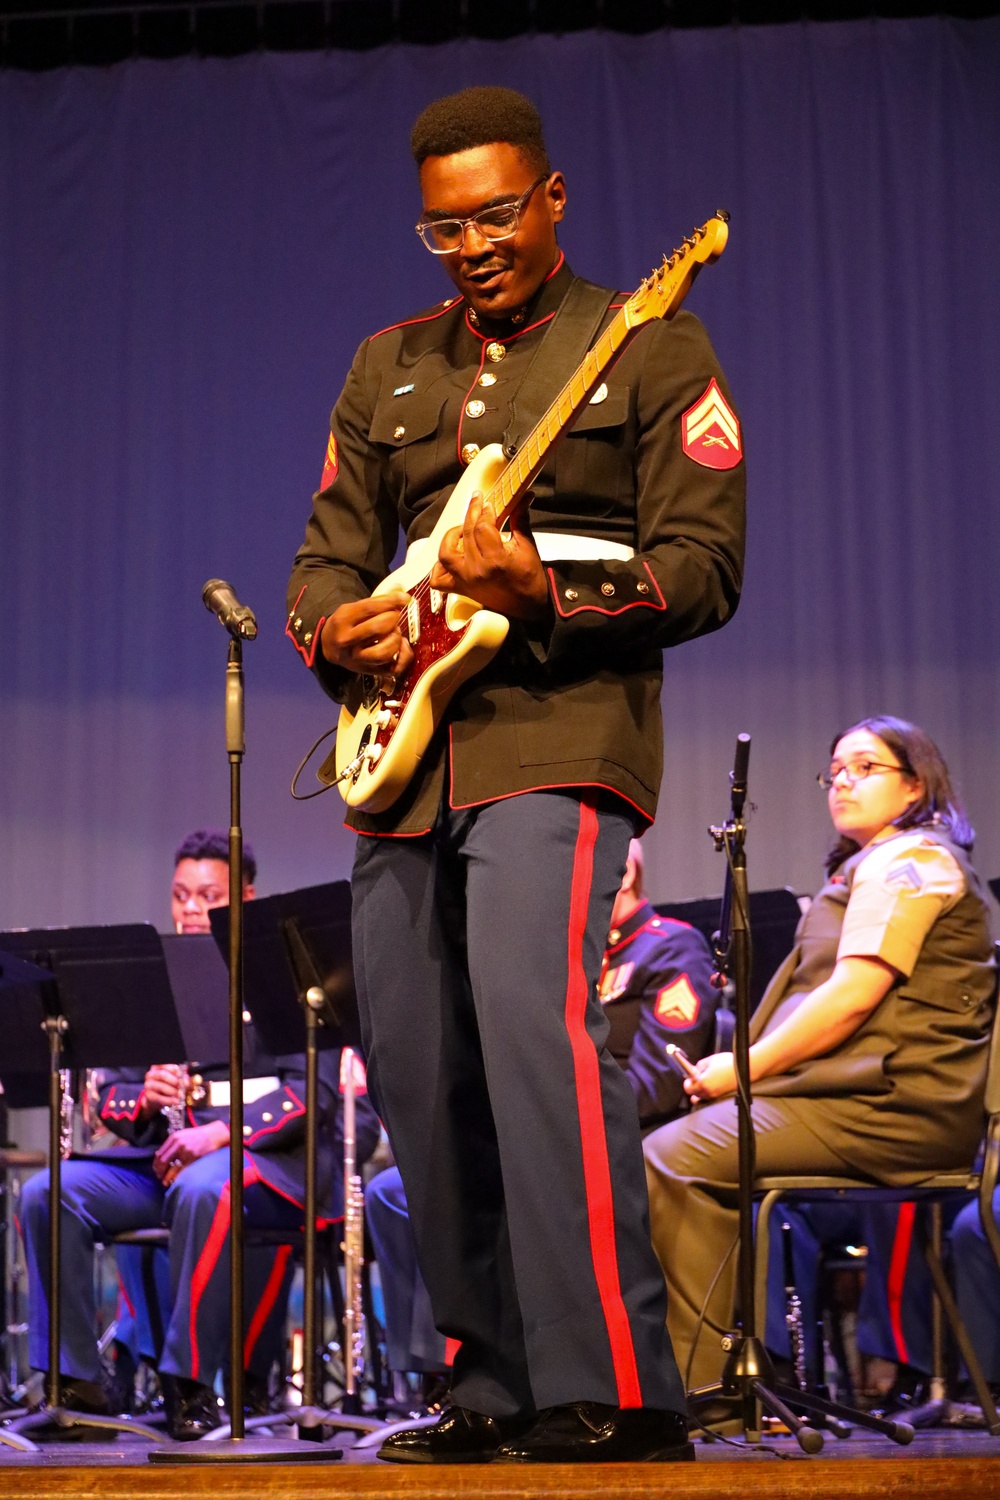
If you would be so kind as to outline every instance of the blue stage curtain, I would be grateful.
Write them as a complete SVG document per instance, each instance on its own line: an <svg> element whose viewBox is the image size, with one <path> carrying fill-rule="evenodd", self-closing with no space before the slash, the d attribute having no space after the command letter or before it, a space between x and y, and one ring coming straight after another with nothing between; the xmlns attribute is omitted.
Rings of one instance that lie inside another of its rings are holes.
<svg viewBox="0 0 1000 1500"><path fill-rule="evenodd" d="M246 652L248 707L244 822L260 853L263 891L344 875L351 855L336 795L300 808L285 787L298 756L333 714L283 635L283 587L322 465L329 409L361 337L445 295L447 283L412 231L420 205L406 138L414 116L431 98L477 81L512 83L537 99L571 196L563 243L576 270L630 290L672 244L721 205L732 212L731 248L699 281L688 304L706 320L741 406L750 474L750 540L744 604L726 631L670 655L664 697L669 762L660 819L647 844L652 894L675 898L720 889L723 871L703 830L723 812L735 732L753 733L751 884L815 885L827 833L823 800L811 780L838 726L879 709L918 719L941 740L980 828L983 873L1000 873L994 768L998 738L998 453L1000 22L933 18L623 35L588 33L348 53L266 54L0 76L0 922L165 919L171 849L190 826L229 818L221 700L226 639L198 599L205 578L226 576L258 613L262 635Z"/></svg>

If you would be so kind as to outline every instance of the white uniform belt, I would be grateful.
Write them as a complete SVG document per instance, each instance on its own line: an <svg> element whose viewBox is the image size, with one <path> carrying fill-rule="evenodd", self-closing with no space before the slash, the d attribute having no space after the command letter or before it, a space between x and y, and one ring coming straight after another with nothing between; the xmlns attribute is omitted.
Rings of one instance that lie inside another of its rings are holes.
<svg viewBox="0 0 1000 1500"><path fill-rule="evenodd" d="M533 537L541 559L546 562L565 560L602 560L614 559L628 561L634 557L634 549L628 545L592 537L565 533L536 532ZM407 562L413 550L425 548L428 538L413 543L407 551Z"/></svg>
<svg viewBox="0 0 1000 1500"><path fill-rule="evenodd" d="M634 549L628 545L581 535L534 531L532 535L542 561L575 560L603 560L614 559L626 561L634 557Z"/></svg>
<svg viewBox="0 0 1000 1500"><path fill-rule="evenodd" d="M281 1085L279 1078L275 1076L248 1078L243 1079L243 1104L251 1104L270 1093L279 1089ZM231 1101L231 1084L227 1081L210 1081L205 1085L207 1093L206 1102L210 1108L229 1108Z"/></svg>

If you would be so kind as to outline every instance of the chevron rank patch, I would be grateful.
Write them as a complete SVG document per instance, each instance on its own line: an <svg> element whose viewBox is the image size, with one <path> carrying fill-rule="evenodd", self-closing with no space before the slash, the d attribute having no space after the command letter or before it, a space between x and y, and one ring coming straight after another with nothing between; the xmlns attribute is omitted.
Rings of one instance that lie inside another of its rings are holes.
<svg viewBox="0 0 1000 1500"><path fill-rule="evenodd" d="M669 1029L686 1029L696 1022L700 1007L699 997L692 989L687 975L683 974L671 984L658 992L654 1008L654 1015L661 1024Z"/></svg>
<svg viewBox="0 0 1000 1500"><path fill-rule="evenodd" d="M599 984L599 998L602 1004L607 1004L616 999L625 992L635 967L634 962L627 962L625 964L607 969L601 977Z"/></svg>
<svg viewBox="0 0 1000 1500"><path fill-rule="evenodd" d="M320 489L326 489L337 477L339 463L336 437L331 433L329 437L321 480Z"/></svg>
<svg viewBox="0 0 1000 1500"><path fill-rule="evenodd" d="M682 444L684 453L699 465L718 470L727 470L735 467L742 459L740 424L713 377L704 393L682 416Z"/></svg>
<svg viewBox="0 0 1000 1500"><path fill-rule="evenodd" d="M911 860L901 865L897 865L886 874L884 881L886 886L918 892L923 889L924 883L923 877L915 862Z"/></svg>

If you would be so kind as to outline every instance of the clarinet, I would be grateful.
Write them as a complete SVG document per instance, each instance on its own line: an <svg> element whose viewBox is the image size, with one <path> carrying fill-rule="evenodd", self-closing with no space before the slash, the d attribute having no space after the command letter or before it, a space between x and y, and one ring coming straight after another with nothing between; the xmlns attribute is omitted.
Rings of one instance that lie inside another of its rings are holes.
<svg viewBox="0 0 1000 1500"><path fill-rule="evenodd" d="M364 1367L365 1321L364 1317L362 1276L364 1261L364 1191L361 1177L356 1172L354 1052L346 1047L342 1054L342 1068L346 1069L344 1100L344 1239L342 1243L345 1277L344 1349L345 1385L344 1411L350 1413L359 1411L359 1394Z"/></svg>
<svg viewBox="0 0 1000 1500"><path fill-rule="evenodd" d="M792 1249L792 1231L789 1222L783 1222L781 1226L785 1287L786 1309L785 1321L788 1329L792 1360L796 1382L800 1390L805 1390L807 1385L806 1351L803 1327L802 1306L795 1282Z"/></svg>
<svg viewBox="0 0 1000 1500"><path fill-rule="evenodd" d="M72 1154L73 1146L74 1118L75 1103L72 1088L73 1069L63 1068L59 1070L60 1082L60 1158L67 1161Z"/></svg>

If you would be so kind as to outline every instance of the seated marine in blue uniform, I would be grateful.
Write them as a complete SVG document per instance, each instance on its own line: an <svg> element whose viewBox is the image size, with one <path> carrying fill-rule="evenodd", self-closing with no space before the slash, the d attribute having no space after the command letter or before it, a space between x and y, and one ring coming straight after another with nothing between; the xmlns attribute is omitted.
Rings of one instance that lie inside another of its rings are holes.
<svg viewBox="0 0 1000 1500"><path fill-rule="evenodd" d="M169 1225L169 1298L161 1309L162 1349L155 1350L173 1437L198 1438L219 1422L213 1385L227 1355L229 1337L229 1083L225 1067L199 1069L204 1099L187 1103L187 1071L177 1064L155 1064L149 1068L104 1073L98 1104L99 1118L122 1140L112 1151L64 1162L62 1180L61 1373L67 1378L66 1404L85 1409L107 1409L95 1336L93 1253L95 1243L123 1231ZM247 1227L296 1229L302 1225L305 1159L305 1057L301 1052L272 1057L264 1054L249 1022L244 1031L244 1196ZM245 1259L245 1363L261 1379L279 1342L292 1267L288 1248L248 1249ZM172 913L177 931L206 931L208 908L227 902L227 834L211 830L195 833L180 846L175 862ZM48 1345L47 1266L49 1186L47 1171L27 1182L21 1206L29 1275L29 1354L32 1365L46 1367ZM324 1219L343 1215L342 1148L338 1050L320 1053L318 1145L318 1202ZM357 1160L364 1161L377 1144L380 1126L365 1096L357 1100ZM142 1303L134 1256L124 1255L121 1263L131 1303ZM245 899L253 896L254 856L245 848ZM163 1110L181 1105L186 1125L172 1129Z"/></svg>
<svg viewBox="0 0 1000 1500"><path fill-rule="evenodd" d="M720 992L710 983L713 965L709 948L702 934L688 924L659 916L644 896L644 862L641 842L635 838L630 844L626 870L615 903L597 991L609 1026L606 1047L626 1074L635 1095L641 1130L645 1133L689 1108L681 1071L667 1058L666 1045L673 1041L694 1062L712 1050ZM390 1370L435 1374L446 1369L446 1340L435 1328L429 1298L420 1273L399 1169L392 1166L372 1179L366 1191L365 1212L380 1271L385 1307L387 1359Z"/></svg>

